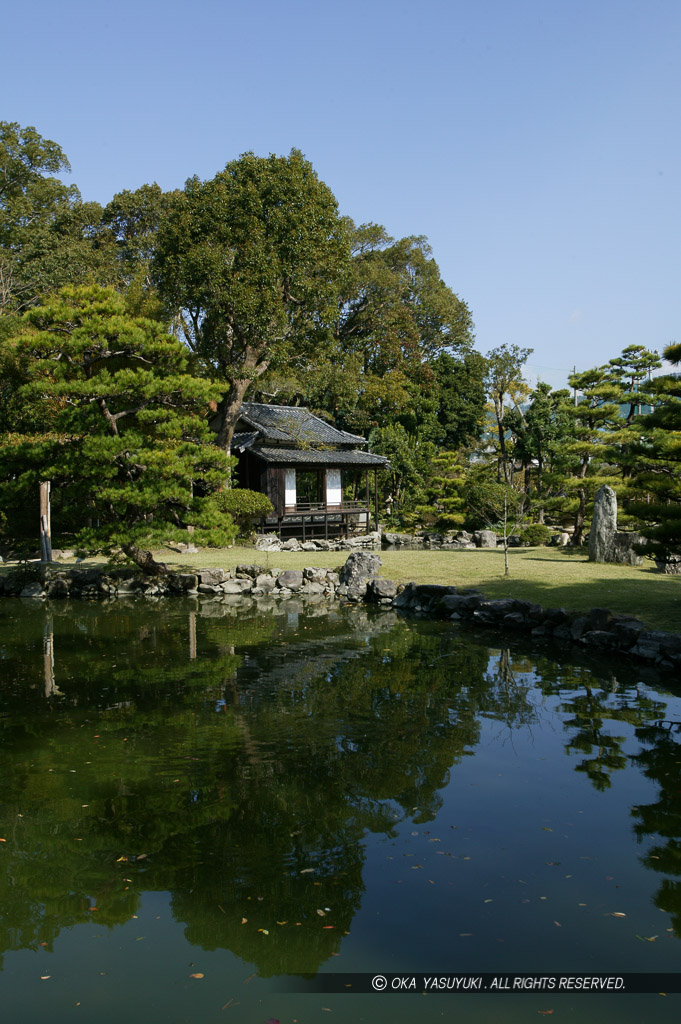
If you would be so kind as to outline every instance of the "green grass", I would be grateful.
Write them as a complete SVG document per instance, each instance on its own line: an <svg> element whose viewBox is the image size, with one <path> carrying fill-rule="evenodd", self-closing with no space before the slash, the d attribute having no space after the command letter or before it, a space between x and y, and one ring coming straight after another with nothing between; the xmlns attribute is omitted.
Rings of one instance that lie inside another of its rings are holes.
<svg viewBox="0 0 681 1024"><path fill-rule="evenodd" d="M577 611L598 607L608 608L616 612L635 615L652 628L681 632L681 577L669 577L659 574L647 561L641 568L589 562L583 553L569 553L545 547L514 549L510 553L510 578L504 578L503 552L499 550L423 551L381 552L382 575L398 582L437 583L466 588L477 587L490 597L516 597L543 605ZM266 568L301 569L307 566L339 567L347 558L346 552L290 552L270 553L237 547L228 549L204 549L196 554L179 554L166 550L156 555L175 569L191 570L201 567L233 568L240 563L257 564Z"/></svg>
<svg viewBox="0 0 681 1024"><path fill-rule="evenodd" d="M381 552L383 576L399 582L435 583L478 588L491 597L514 597L535 602L547 607L561 607L576 611L597 607L635 615L652 628L681 631L681 578L663 576L648 563L639 568L589 562L585 554L566 552L546 547L516 549L509 551L511 577L504 578L503 551L486 549L451 551L401 551ZM260 552L250 548L235 548L224 550L204 550L194 555L163 555L164 560L173 565L196 568L209 565L231 568L240 563L260 564L264 567L301 568L312 565L335 567L343 564L347 557L346 552Z"/></svg>

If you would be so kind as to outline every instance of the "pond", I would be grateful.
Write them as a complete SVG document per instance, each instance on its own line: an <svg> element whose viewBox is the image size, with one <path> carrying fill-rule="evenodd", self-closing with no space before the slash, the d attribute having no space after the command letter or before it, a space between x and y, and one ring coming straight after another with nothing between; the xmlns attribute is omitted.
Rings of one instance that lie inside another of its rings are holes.
<svg viewBox="0 0 681 1024"><path fill-rule="evenodd" d="M449 623L408 620L391 611L291 601L263 608L235 600L52 604L6 599L0 603L0 774L0 994L14 1021L188 1024L343 1021L527 1020L555 1013L555 1019L677 1020L681 996L536 991L508 994L334 993L332 975L414 972L667 973L681 964L681 701L666 681L623 665L581 665L461 630Z"/></svg>

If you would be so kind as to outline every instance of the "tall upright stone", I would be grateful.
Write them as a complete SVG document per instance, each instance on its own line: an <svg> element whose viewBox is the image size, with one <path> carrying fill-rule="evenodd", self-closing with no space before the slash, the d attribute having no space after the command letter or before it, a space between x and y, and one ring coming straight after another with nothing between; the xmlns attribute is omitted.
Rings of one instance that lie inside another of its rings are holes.
<svg viewBox="0 0 681 1024"><path fill-rule="evenodd" d="M606 483L595 493L593 515L589 539L589 561L608 562L613 560L613 553L614 541L617 530L617 499L615 490Z"/></svg>

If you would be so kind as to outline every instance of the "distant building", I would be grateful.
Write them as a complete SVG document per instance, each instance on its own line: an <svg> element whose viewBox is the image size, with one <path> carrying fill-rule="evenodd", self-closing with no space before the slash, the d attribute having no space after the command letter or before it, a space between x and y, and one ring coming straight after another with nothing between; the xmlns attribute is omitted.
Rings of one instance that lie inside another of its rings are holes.
<svg viewBox="0 0 681 1024"><path fill-rule="evenodd" d="M273 515L260 524L262 529L292 536L313 537L346 535L353 531L371 529L369 473L374 471L374 481L378 469L389 465L387 458L366 451L367 439L335 428L303 407L291 407L246 402L242 405L232 442L231 452L239 459L236 473L238 485L267 495L274 508ZM347 495L348 484L352 484L353 496ZM375 503L374 518L379 517Z"/></svg>

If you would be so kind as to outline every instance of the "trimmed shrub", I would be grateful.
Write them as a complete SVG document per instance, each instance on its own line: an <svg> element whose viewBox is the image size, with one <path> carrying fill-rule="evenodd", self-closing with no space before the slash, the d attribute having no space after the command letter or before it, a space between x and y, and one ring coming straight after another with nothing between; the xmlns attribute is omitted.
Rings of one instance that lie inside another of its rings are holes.
<svg viewBox="0 0 681 1024"><path fill-rule="evenodd" d="M530 525L523 530L520 535L522 541L532 546L539 546L548 544L552 534L551 529L545 525L537 523Z"/></svg>
<svg viewBox="0 0 681 1024"><path fill-rule="evenodd" d="M241 532L249 532L252 527L252 521L272 514L274 508L266 495L247 489L235 488L221 491L213 495L212 499L219 512L229 514L239 527Z"/></svg>

